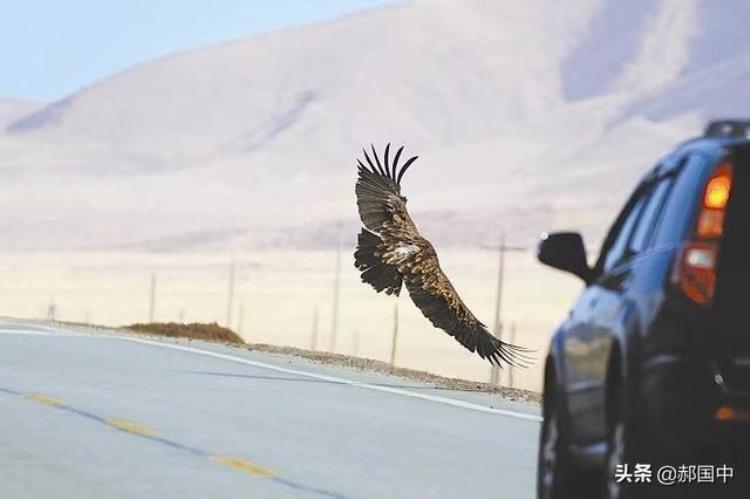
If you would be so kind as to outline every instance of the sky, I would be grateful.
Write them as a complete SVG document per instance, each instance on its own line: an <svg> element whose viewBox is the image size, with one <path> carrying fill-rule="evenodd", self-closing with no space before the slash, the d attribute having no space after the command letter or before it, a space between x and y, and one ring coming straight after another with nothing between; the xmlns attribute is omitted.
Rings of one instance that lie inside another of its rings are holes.
<svg viewBox="0 0 750 499"><path fill-rule="evenodd" d="M48 101L58 99L97 80L142 62L184 50L274 30L319 22L352 12L397 2L393 0L210 0L132 0L113 2L97 0L0 0L0 87L0 97Z"/></svg>

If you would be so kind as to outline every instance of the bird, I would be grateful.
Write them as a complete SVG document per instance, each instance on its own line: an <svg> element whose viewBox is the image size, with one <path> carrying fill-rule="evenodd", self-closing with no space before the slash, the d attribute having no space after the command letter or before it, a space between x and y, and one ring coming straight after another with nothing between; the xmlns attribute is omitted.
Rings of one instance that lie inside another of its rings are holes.
<svg viewBox="0 0 750 499"><path fill-rule="evenodd" d="M354 254L354 264L361 274L362 282L369 284L377 291L398 297L405 285L414 304L431 323L451 336L467 349L494 365L528 365L530 350L500 340L490 333L485 325L469 310L440 266L437 254L432 244L420 234L406 207L407 199L401 192L401 182L406 172L419 157L414 155L398 167L405 146L400 147L390 162L391 147L389 142L385 147L382 163L373 144L371 146L372 158L363 147L364 160L357 158L357 178L355 189L358 211L363 226L357 238L357 244Z"/></svg>

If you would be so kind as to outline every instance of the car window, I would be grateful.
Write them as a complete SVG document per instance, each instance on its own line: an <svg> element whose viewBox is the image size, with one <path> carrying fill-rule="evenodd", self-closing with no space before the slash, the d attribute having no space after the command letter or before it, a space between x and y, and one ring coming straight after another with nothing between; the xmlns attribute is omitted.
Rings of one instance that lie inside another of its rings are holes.
<svg viewBox="0 0 750 499"><path fill-rule="evenodd" d="M747 283L750 282L750 219L747 215L750 211L750 169L745 161L735 163L730 201L727 210L716 284L715 310L724 330L736 330L740 327L743 337L746 333L743 326L746 322L748 303Z"/></svg>
<svg viewBox="0 0 750 499"><path fill-rule="evenodd" d="M684 237L692 222L698 199L701 195L705 168L708 161L703 155L692 154L680 169L674 181L674 185L662 211L661 219L656 230L655 245L656 247L680 243Z"/></svg>
<svg viewBox="0 0 750 499"><path fill-rule="evenodd" d="M647 248L652 238L655 225L671 187L673 180L672 176L661 178L651 190L646 201L644 203L644 207L640 216L629 245L629 254L638 254Z"/></svg>
<svg viewBox="0 0 750 499"><path fill-rule="evenodd" d="M638 195L629 205L628 211L622 215L620 219L623 220L617 233L614 237L603 258L603 271L607 272L611 270L626 257L628 250L628 243L638 220L643 210L646 199L647 189L644 193L643 189Z"/></svg>

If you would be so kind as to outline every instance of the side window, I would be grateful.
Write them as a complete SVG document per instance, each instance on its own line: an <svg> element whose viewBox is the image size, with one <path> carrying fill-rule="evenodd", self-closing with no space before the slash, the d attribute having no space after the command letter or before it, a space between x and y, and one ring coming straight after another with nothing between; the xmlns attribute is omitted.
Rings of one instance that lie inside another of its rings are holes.
<svg viewBox="0 0 750 499"><path fill-rule="evenodd" d="M611 270L627 256L628 252L628 243L638 220L643 210L648 190L642 189L638 197L630 203L628 211L621 216L622 223L610 246L606 250L604 257L602 270L606 273Z"/></svg>
<svg viewBox="0 0 750 499"><path fill-rule="evenodd" d="M662 218L656 231L655 246L662 246L671 245L681 242L692 221L697 204L697 200L701 197L705 168L708 161L704 156L693 153L678 173L671 193L664 207Z"/></svg>
<svg viewBox="0 0 750 499"><path fill-rule="evenodd" d="M669 176L663 178L652 188L647 200L645 202L643 210L632 238L629 244L629 255L637 254L647 249L653 237L653 232L662 209L673 182L673 177Z"/></svg>

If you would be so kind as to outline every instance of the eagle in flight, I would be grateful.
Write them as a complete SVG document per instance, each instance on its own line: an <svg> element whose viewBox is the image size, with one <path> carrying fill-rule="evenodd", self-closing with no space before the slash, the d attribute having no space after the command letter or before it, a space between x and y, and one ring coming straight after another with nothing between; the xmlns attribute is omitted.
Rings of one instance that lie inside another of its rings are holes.
<svg viewBox="0 0 750 499"><path fill-rule="evenodd" d="M529 359L527 349L504 342L493 336L465 305L441 268L435 250L430 242L421 236L406 207L407 199L401 195L401 180L407 170L416 160L417 156L407 159L399 171L398 164L404 147L397 149L392 163L389 162L390 148L389 143L385 149L382 163L372 145L373 163L366 150L362 150L367 166L358 159L358 178L355 189L359 214L364 227L358 236L358 244L354 255L356 267L360 270L362 281L371 285L376 291L398 296L404 283L414 303L434 326L445 331L470 351L498 366L502 363L524 365Z"/></svg>

